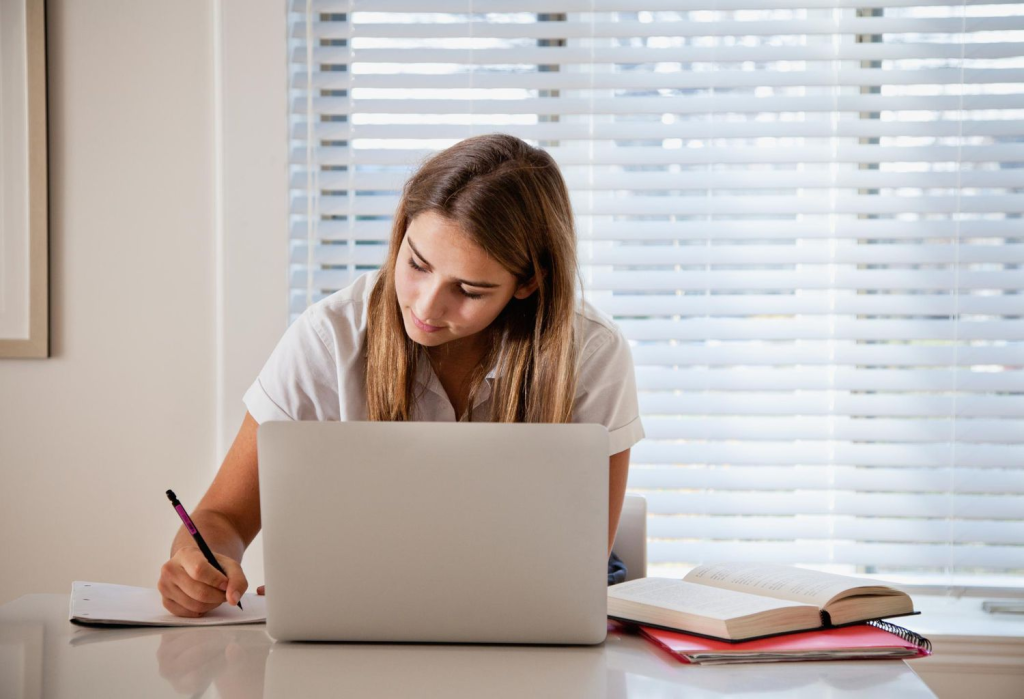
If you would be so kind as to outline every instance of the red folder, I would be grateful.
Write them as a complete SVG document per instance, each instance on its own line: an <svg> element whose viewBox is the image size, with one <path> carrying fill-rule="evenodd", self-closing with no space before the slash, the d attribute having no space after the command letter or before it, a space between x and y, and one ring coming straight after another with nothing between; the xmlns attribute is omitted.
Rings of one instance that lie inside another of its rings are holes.
<svg viewBox="0 0 1024 699"><path fill-rule="evenodd" d="M904 628L888 623L876 625L872 623L770 637L746 642L730 643L641 625L637 625L642 635L683 662L698 664L720 664L744 662L772 662L802 660L869 659L905 659L931 655L931 646L928 640Z"/></svg>

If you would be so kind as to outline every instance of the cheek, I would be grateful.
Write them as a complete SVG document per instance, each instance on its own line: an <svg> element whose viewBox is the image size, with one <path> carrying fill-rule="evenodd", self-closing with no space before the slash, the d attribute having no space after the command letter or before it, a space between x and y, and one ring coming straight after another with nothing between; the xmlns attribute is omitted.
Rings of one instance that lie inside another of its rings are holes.
<svg viewBox="0 0 1024 699"><path fill-rule="evenodd" d="M478 331L483 329L490 325L499 314L504 305L499 302L489 302L477 301L469 301L465 307L465 311L471 320L468 324Z"/></svg>
<svg viewBox="0 0 1024 699"><path fill-rule="evenodd" d="M410 276L411 270L403 270L399 268L395 273L395 284L396 294L401 305L407 304L414 295L415 285L414 281Z"/></svg>

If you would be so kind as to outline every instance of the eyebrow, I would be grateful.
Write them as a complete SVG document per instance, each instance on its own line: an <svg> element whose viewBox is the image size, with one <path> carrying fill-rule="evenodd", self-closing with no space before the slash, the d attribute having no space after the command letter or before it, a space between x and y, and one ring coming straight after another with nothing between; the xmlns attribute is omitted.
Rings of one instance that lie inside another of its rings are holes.
<svg viewBox="0 0 1024 699"><path fill-rule="evenodd" d="M459 279L456 279L457 282L470 286L484 288L498 288L502 285L488 282L477 282ZM429 266L432 266L413 244L411 237L407 235L406 239L412 249L421 260Z"/></svg>

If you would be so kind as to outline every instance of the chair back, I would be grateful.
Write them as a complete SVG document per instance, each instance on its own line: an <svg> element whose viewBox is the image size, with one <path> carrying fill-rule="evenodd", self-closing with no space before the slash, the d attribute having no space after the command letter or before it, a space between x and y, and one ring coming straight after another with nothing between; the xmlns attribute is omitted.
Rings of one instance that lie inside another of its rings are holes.
<svg viewBox="0 0 1024 699"><path fill-rule="evenodd" d="M626 494L613 548L614 553L625 563L627 571L626 581L646 577L647 559L647 516L647 504L645 496Z"/></svg>

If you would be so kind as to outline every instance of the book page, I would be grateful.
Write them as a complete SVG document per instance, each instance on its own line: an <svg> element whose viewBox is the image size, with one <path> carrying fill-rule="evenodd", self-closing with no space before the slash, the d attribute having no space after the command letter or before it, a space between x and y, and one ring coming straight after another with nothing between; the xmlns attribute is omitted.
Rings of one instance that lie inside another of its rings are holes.
<svg viewBox="0 0 1024 699"><path fill-rule="evenodd" d="M803 606L796 603L705 586L667 578L643 578L610 587L608 591L609 598L650 605L696 616L702 616L725 621L769 610Z"/></svg>
<svg viewBox="0 0 1024 699"><path fill-rule="evenodd" d="M693 583L804 603L824 607L835 595L852 588L874 586L872 582L851 577L781 565L756 563L718 563L698 566L685 576L684 580Z"/></svg>

